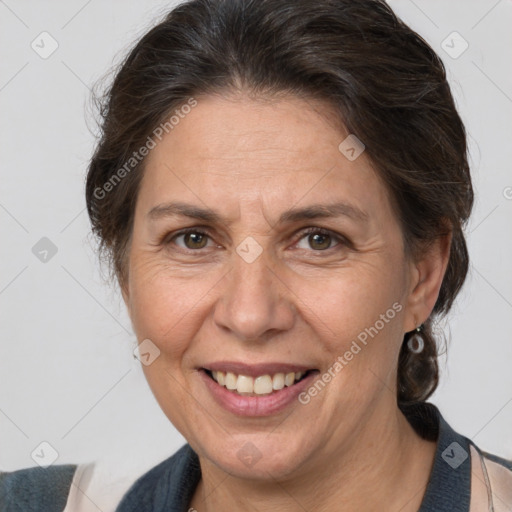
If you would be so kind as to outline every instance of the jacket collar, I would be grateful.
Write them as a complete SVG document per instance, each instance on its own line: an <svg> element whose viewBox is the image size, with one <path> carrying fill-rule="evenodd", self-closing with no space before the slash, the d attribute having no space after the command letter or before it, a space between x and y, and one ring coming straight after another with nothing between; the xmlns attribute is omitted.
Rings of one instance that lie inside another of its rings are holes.
<svg viewBox="0 0 512 512"><path fill-rule="evenodd" d="M419 512L469 512L471 488L471 471L470 440L454 431L442 416L437 407L429 403L423 403L411 406L410 411L402 410L406 416L421 436L430 439L437 440L437 445L434 462L429 481Z"/></svg>

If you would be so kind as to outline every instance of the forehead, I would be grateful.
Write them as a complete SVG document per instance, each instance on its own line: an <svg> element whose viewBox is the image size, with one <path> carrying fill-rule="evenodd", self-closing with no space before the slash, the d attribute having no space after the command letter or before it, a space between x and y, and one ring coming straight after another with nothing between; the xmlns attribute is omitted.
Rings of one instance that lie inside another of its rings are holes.
<svg viewBox="0 0 512 512"><path fill-rule="evenodd" d="M227 212L231 207L239 213L241 206L260 202L275 212L278 205L286 206L344 200L363 210L374 207L381 210L388 206L387 191L364 152L351 162L338 147L349 135L328 105L319 101L290 97L273 100L257 100L244 97L197 97L197 105L181 118L171 131L165 135L147 157L139 200L143 205L146 212L157 204L177 198L223 208Z"/></svg>

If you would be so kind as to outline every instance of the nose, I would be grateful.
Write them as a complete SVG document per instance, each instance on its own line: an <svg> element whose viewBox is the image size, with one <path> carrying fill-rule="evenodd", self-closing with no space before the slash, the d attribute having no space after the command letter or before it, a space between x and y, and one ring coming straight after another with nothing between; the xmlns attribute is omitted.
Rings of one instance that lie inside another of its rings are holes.
<svg viewBox="0 0 512 512"><path fill-rule="evenodd" d="M229 331L240 340L246 342L259 342L264 341L284 331L291 329L295 319L295 309L291 300L292 295L288 287L279 277L277 267L271 268L264 251L256 260L249 263L235 253L233 257L233 268L225 277L225 284L221 289L221 295L215 306L214 321L221 329Z"/></svg>

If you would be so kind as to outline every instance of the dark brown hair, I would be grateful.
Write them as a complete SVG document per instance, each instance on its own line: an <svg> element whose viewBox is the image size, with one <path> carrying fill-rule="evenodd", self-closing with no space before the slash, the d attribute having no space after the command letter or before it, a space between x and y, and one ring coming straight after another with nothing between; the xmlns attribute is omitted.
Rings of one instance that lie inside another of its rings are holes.
<svg viewBox="0 0 512 512"><path fill-rule="evenodd" d="M449 263L433 313L422 328L423 351L415 354L406 347L411 333L405 335L398 363L398 402L402 405L428 399L438 384L438 350L432 329L433 318L448 311L464 281L468 270L468 257L463 228L472 208L473 194L468 164L465 129L455 107L442 61L424 40L396 17L388 5L380 0L191 0L177 6L136 44L123 63L101 101L101 137L88 170L86 189L87 207L93 231L100 241L100 254L105 255L121 286L125 282L135 206L144 160L130 168L125 165L145 143L159 124L165 122L174 110L196 96L233 91L245 91L260 97L288 93L327 101L334 108L345 127L365 143L367 154L389 189L402 227L407 250L413 256L450 230L453 234Z"/></svg>

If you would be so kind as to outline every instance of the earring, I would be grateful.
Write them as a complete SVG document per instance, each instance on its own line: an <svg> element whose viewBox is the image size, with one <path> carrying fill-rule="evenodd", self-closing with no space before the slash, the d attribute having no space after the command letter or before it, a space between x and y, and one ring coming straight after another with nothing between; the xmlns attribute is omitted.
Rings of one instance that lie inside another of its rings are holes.
<svg viewBox="0 0 512 512"><path fill-rule="evenodd" d="M407 343L409 350L414 353L417 354L422 352L424 348L424 342L421 335L421 325L416 328L416 329L413 335L409 339Z"/></svg>

